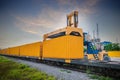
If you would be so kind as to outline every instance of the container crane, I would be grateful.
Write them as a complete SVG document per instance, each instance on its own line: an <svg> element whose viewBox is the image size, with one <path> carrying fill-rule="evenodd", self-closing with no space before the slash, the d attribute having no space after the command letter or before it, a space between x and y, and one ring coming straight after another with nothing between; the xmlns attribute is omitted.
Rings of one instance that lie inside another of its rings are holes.
<svg viewBox="0 0 120 80"><path fill-rule="evenodd" d="M98 49L96 48L95 43L94 44L91 40L87 40L86 37L89 35L87 33L83 33L82 30L82 29L77 28L78 26L78 11L73 11L73 12L67 15L67 27L60 29L57 30L46 34L44 34L43 41L44 41L48 39L56 38L61 36L68 35L81 36L82 37L83 36L84 41L83 42L84 46L88 47L87 48L86 53L87 55L92 54L94 57L94 59L99 60L105 60L109 61L110 60L109 57L108 57L106 52L104 52L106 51L102 52Z"/></svg>

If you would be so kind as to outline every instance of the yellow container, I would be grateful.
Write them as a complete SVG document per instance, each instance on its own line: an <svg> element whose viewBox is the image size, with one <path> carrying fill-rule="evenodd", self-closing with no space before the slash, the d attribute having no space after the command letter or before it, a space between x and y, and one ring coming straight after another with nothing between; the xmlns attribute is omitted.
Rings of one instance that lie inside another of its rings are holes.
<svg viewBox="0 0 120 80"><path fill-rule="evenodd" d="M3 49L1 49L0 51L1 55L3 53Z"/></svg>
<svg viewBox="0 0 120 80"><path fill-rule="evenodd" d="M2 54L2 48L0 51L0 54Z"/></svg>
<svg viewBox="0 0 120 80"><path fill-rule="evenodd" d="M9 53L9 51L7 47L5 50L4 48L4 54L8 55Z"/></svg>
<svg viewBox="0 0 120 80"><path fill-rule="evenodd" d="M31 57L38 57L38 58L42 56L42 54L40 53L42 50L41 48L40 50L42 43L40 42L36 42L34 43L28 44L20 46L20 56Z"/></svg>
<svg viewBox="0 0 120 80"><path fill-rule="evenodd" d="M4 50L3 48L3 54L7 53L6 52L5 48Z"/></svg>
<svg viewBox="0 0 120 80"><path fill-rule="evenodd" d="M2 52L2 54L6 54L6 49L3 49Z"/></svg>
<svg viewBox="0 0 120 80"><path fill-rule="evenodd" d="M5 53L4 52L3 48L1 51L1 54Z"/></svg>
<svg viewBox="0 0 120 80"><path fill-rule="evenodd" d="M71 62L67 60L74 59L80 59L84 57L83 54L83 37L78 36L66 35L68 36L64 36L56 38L49 40L47 40L43 41L43 58L53 58L57 59L55 58L60 59L64 59L68 62Z"/></svg>
<svg viewBox="0 0 120 80"><path fill-rule="evenodd" d="M15 56L19 56L19 51L20 53L19 48L20 47L11 47L9 51L9 54Z"/></svg>
<svg viewBox="0 0 120 80"><path fill-rule="evenodd" d="M119 57L120 59L120 51L109 51L108 54L110 57Z"/></svg>
<svg viewBox="0 0 120 80"><path fill-rule="evenodd" d="M0 51L0 54L2 54L2 48Z"/></svg>
<svg viewBox="0 0 120 80"><path fill-rule="evenodd" d="M1 54L4 54L4 49L2 49L1 52Z"/></svg>
<svg viewBox="0 0 120 80"><path fill-rule="evenodd" d="M6 54L9 55L10 53L10 49L8 47L7 50Z"/></svg>

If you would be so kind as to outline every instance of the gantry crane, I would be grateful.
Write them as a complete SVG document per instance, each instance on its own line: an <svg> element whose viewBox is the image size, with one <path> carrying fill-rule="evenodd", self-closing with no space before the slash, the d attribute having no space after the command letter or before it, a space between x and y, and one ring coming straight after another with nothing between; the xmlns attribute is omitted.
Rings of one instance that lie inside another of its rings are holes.
<svg viewBox="0 0 120 80"><path fill-rule="evenodd" d="M78 27L78 11L75 11L67 15L67 26L70 26L70 28L73 24L73 27Z"/></svg>
<svg viewBox="0 0 120 80"><path fill-rule="evenodd" d="M54 38L65 35L73 35L80 36L78 35L83 36L83 34L82 29L77 28L78 26L78 11L73 11L73 12L67 15L67 27L60 29L57 30L46 34L44 34L43 41L47 39L48 38Z"/></svg>
<svg viewBox="0 0 120 80"><path fill-rule="evenodd" d="M94 58L97 60L110 60L108 56L106 56L108 54L106 52L102 52L97 49L95 49L92 41L85 40L87 33L83 33L82 30L83 29L77 28L78 26L78 11L73 11L73 12L67 15L67 27L60 29L57 30L46 34L44 34L43 39L44 42L45 40L55 38L66 35L71 35L80 36L84 38L84 42L83 40L84 46L87 46L87 51L86 51L88 55L91 54L93 54ZM105 59L104 58L105 55Z"/></svg>

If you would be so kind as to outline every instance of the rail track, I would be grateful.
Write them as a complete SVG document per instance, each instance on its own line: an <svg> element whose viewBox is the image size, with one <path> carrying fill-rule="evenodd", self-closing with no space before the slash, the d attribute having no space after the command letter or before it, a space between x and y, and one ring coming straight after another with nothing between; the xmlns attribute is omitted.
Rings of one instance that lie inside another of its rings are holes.
<svg viewBox="0 0 120 80"><path fill-rule="evenodd" d="M119 66L119 68L113 69L115 68L113 67L110 68L106 67L97 66L93 66L89 65L91 66L87 65L75 64L65 64L56 62L48 61L44 61L46 62L41 62L52 66L54 66L62 68L71 70L81 72L92 74L94 74L102 76L110 77L116 80L120 80L120 68L119 70L120 67L120 63ZM108 62L108 63L112 63L116 64L120 62L110 61L112 62Z"/></svg>
<svg viewBox="0 0 120 80"><path fill-rule="evenodd" d="M94 62L96 61L91 61L90 63L90 61L86 63L82 64L84 63L78 64L68 64L60 62L50 61L37 59L35 58L36 59L32 58L20 57L16 56L2 55L5 56L15 58L21 59L24 60L32 61L33 62L47 64L48 65L57 67L65 69L70 70L81 72L86 73L99 75L102 76L100 75L110 77L116 80L119 80L120 78L120 62L115 61L105 62L96 62L98 61ZM96 66L96 64L103 65L106 67L100 66Z"/></svg>

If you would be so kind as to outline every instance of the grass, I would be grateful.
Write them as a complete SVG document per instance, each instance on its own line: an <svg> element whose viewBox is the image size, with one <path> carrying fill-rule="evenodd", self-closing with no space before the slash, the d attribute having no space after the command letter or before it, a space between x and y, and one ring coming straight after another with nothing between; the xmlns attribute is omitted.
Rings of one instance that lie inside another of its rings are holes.
<svg viewBox="0 0 120 80"><path fill-rule="evenodd" d="M114 80L112 78L103 76L95 75L91 75L90 77L91 79L100 80Z"/></svg>
<svg viewBox="0 0 120 80"><path fill-rule="evenodd" d="M86 71L87 74L90 74L90 70L88 68Z"/></svg>
<svg viewBox="0 0 120 80"><path fill-rule="evenodd" d="M8 59L2 56L0 56L0 80L56 80L55 77L47 75L46 73L42 72L39 71L33 68L31 68L28 66L23 64L19 64Z"/></svg>
<svg viewBox="0 0 120 80"><path fill-rule="evenodd" d="M112 78L103 76L93 74L89 74L92 72L88 69L87 68L86 72L89 76L91 79L96 80L114 80Z"/></svg>

